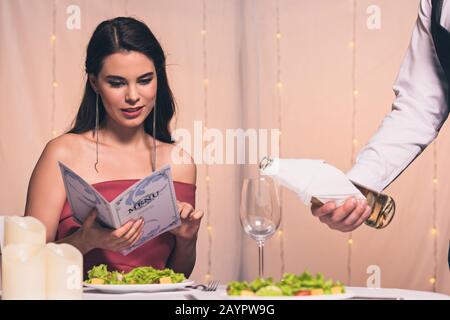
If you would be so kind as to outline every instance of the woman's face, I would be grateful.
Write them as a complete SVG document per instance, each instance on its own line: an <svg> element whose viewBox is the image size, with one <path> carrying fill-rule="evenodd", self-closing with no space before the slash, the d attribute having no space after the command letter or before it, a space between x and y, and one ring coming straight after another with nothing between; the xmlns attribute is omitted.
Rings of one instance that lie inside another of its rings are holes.
<svg viewBox="0 0 450 320"><path fill-rule="evenodd" d="M105 58L103 66L97 78L91 76L91 82L95 89L96 87L101 97L109 119L122 126L130 128L140 126L151 112L155 103L157 90L157 80L155 68L153 61L143 54L135 51L124 51L112 54Z"/></svg>

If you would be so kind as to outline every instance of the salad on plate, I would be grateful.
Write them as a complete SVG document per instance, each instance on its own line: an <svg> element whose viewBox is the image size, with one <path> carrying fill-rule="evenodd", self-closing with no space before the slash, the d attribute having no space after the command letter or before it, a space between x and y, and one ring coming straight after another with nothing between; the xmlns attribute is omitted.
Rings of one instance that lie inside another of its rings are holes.
<svg viewBox="0 0 450 320"><path fill-rule="evenodd" d="M126 273L118 271L108 271L106 264L95 266L88 272L88 278L85 282L85 284L96 285L126 285L149 284L175 284L184 282L186 279L184 274L175 272L171 269L164 269L160 270L149 266L137 267Z"/></svg>
<svg viewBox="0 0 450 320"><path fill-rule="evenodd" d="M264 279L258 278L251 282L243 281L233 281L229 283L228 282L227 291L228 296L244 296L248 297L253 296L298 296L336 295L346 293L345 287L341 282L330 279L325 279L322 273L317 273L314 277L310 272L305 272L299 275L291 273L285 273L280 281L276 282L271 278Z"/></svg>

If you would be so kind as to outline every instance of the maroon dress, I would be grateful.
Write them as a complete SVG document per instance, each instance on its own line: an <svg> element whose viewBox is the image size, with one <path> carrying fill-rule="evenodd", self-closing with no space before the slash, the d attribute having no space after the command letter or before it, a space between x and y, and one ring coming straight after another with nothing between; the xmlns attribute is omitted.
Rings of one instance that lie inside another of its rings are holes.
<svg viewBox="0 0 450 320"><path fill-rule="evenodd" d="M166 232L149 241L125 256L117 252L101 249L94 249L84 255L83 259L84 263L84 274L94 266L105 263L110 271L117 270L127 272L136 267L143 266L151 266L158 269L162 269L166 267L167 261L175 245L175 238L171 233ZM132 180L116 180L97 183L92 185L107 201L111 201L125 190L138 181L136 178ZM57 231L56 240L59 240L68 236L77 230L81 226L73 219L71 208L66 199L61 215ZM196 185L179 182L174 182L174 186L176 194L177 200L181 202L186 202L195 207L195 195Z"/></svg>

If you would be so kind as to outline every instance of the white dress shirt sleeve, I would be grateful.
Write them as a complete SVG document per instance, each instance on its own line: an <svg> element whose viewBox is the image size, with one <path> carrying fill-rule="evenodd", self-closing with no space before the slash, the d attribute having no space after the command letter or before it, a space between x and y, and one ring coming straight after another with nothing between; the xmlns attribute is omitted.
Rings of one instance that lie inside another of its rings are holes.
<svg viewBox="0 0 450 320"><path fill-rule="evenodd" d="M419 14L412 36L410 44L393 88L396 95L391 111L385 118L375 134L357 155L356 163L346 175L350 180L368 188L380 192L390 184L436 137L448 114L448 103L447 99L448 85L447 80L437 57L431 32L431 0L421 0ZM450 0L444 3L443 16L450 10Z"/></svg>

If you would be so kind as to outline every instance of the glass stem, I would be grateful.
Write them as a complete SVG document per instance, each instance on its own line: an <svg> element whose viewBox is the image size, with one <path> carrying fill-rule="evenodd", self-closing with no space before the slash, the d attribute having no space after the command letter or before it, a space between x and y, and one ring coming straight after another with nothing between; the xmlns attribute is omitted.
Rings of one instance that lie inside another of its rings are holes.
<svg viewBox="0 0 450 320"><path fill-rule="evenodd" d="M264 277L264 241L257 241L258 246L259 258L259 278L263 279Z"/></svg>

